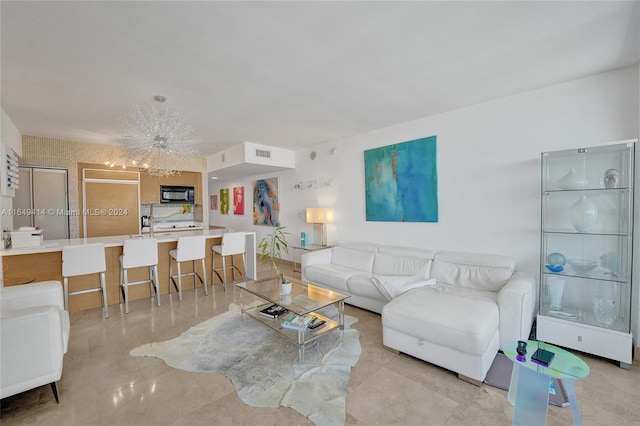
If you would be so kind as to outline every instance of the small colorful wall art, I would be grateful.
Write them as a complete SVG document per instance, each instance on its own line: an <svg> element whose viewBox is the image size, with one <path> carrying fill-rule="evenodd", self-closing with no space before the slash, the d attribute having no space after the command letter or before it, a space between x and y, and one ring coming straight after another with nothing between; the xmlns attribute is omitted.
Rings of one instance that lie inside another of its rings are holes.
<svg viewBox="0 0 640 426"><path fill-rule="evenodd" d="M244 187L233 187L233 215L244 215Z"/></svg>
<svg viewBox="0 0 640 426"><path fill-rule="evenodd" d="M218 195L216 194L210 196L210 206L211 210L218 210Z"/></svg>
<svg viewBox="0 0 640 426"><path fill-rule="evenodd" d="M225 189L220 189L220 210L221 214L229 214L229 188L223 188Z"/></svg>
<svg viewBox="0 0 640 426"><path fill-rule="evenodd" d="M255 225L280 226L279 219L278 186L278 178L264 179L253 181L253 222Z"/></svg>
<svg viewBox="0 0 640 426"><path fill-rule="evenodd" d="M436 136L424 138L364 151L365 164L366 221L413 222L438 222L438 204L436 154Z"/></svg>

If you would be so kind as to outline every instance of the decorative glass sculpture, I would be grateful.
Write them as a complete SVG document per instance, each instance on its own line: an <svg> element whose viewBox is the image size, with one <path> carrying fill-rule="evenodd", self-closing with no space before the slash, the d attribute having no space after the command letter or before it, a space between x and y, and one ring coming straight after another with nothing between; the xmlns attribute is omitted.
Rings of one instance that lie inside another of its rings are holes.
<svg viewBox="0 0 640 426"><path fill-rule="evenodd" d="M619 178L619 174L618 170L614 169L609 169L605 172L604 177L604 184L606 188L616 188L618 183Z"/></svg>
<svg viewBox="0 0 640 426"><path fill-rule="evenodd" d="M619 315L619 297L620 297L618 285L614 283L601 283L593 302L594 315L598 323L605 326L611 326Z"/></svg>
<svg viewBox="0 0 640 426"><path fill-rule="evenodd" d="M568 173L564 176L558 180L557 184L559 188L568 190L575 189L581 189L585 187L589 183L585 178L579 177L575 169L570 169Z"/></svg>
<svg viewBox="0 0 640 426"><path fill-rule="evenodd" d="M571 224L578 232L588 232L594 228L598 219L598 206L584 195L571 206Z"/></svg>
<svg viewBox="0 0 640 426"><path fill-rule="evenodd" d="M547 280L549 293L550 303L550 308L556 310L561 310L561 304L565 282L565 280L561 278L557 277L548 277Z"/></svg>
<svg viewBox="0 0 640 426"><path fill-rule="evenodd" d="M563 266L567 263L566 258L563 254L555 252L550 254L547 257L547 263L552 266Z"/></svg>

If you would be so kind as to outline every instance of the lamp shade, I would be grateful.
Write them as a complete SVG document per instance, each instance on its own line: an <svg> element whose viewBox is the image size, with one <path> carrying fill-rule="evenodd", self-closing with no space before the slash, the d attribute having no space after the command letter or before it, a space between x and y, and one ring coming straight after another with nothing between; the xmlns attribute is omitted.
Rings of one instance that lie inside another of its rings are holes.
<svg viewBox="0 0 640 426"><path fill-rule="evenodd" d="M306 208L306 223L332 223L334 220L334 208Z"/></svg>

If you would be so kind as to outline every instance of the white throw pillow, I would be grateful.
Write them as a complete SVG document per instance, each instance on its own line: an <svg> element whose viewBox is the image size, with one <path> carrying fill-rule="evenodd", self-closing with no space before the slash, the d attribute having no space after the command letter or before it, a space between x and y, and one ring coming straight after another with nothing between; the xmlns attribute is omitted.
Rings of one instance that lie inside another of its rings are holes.
<svg viewBox="0 0 640 426"><path fill-rule="evenodd" d="M409 290L416 288L435 284L437 280L413 276L387 276L379 275L371 278L372 282L385 297L390 301Z"/></svg>

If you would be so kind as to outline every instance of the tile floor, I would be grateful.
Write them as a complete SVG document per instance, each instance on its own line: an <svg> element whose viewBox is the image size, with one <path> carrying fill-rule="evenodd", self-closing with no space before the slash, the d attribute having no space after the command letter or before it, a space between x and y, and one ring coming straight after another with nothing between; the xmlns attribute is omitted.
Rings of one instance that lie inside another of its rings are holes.
<svg viewBox="0 0 640 426"><path fill-rule="evenodd" d="M190 373L168 367L159 359L133 357L128 354L131 349L145 343L173 338L190 327L227 310L229 303L238 302L239 293L230 288L226 293L218 284L207 298L201 291L187 290L180 304L175 294L163 296L159 309L149 299L132 302L128 316L117 305L110 308L111 318L103 320L100 309L71 314L72 331L69 350L65 357L62 379L58 383L61 402L56 404L49 385L1 400L1 425L201 425L308 425L310 421L292 409L252 408L238 399L229 380L215 373ZM510 425L513 411L506 398L506 392L486 385L477 387L458 379L454 373L402 354L396 355L382 348L381 322L378 314L347 306L346 313L360 319L354 326L361 334L362 354L351 375L347 398L347 424L370 425ZM636 361L630 371L621 369L611 362L585 354L579 354L591 367L591 375L576 384L584 425L640 425L640 364ZM548 425L572 425L570 409L549 406Z"/></svg>

